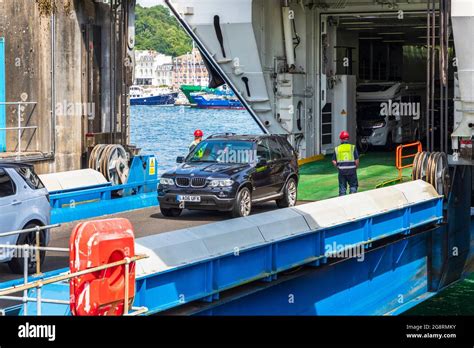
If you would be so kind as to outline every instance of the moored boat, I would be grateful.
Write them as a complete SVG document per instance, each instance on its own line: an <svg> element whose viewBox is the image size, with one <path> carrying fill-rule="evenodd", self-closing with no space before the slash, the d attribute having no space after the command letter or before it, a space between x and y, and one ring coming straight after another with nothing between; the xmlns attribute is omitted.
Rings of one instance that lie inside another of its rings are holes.
<svg viewBox="0 0 474 348"><path fill-rule="evenodd" d="M174 105L175 101L178 96L177 92L166 91L162 90L146 90L140 86L130 86L130 105Z"/></svg>
<svg viewBox="0 0 474 348"><path fill-rule="evenodd" d="M242 104L236 97L228 96L222 96L209 94L199 93L192 94L195 104L197 108L216 109L244 109Z"/></svg>
<svg viewBox="0 0 474 348"><path fill-rule="evenodd" d="M215 89L197 85L183 85L179 87L182 92L186 97L190 104L196 104L196 102L192 94L200 92L211 93L212 95L215 91Z"/></svg>

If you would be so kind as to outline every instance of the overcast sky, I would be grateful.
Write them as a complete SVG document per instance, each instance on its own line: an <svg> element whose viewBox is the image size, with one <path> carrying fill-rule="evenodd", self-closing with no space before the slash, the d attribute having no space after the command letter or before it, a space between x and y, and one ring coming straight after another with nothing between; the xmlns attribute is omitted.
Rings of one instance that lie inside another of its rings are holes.
<svg viewBox="0 0 474 348"><path fill-rule="evenodd" d="M144 7L148 7L157 5L162 4L163 4L163 0L137 0L137 3Z"/></svg>

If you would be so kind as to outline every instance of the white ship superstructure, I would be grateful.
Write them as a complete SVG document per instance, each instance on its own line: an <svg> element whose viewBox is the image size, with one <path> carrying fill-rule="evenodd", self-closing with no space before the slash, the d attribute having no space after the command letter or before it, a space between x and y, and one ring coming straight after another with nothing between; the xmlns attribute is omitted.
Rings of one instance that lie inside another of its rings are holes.
<svg viewBox="0 0 474 348"><path fill-rule="evenodd" d="M464 18L471 16L474 2L465 0L442 1L400 0L306 0L302 1L260 0L168 0L168 4L194 39L217 76L221 75L236 91L262 128L270 133L286 134L298 151L301 158L310 158L317 155L331 152L337 143L340 130L348 128L355 142L356 90L359 83L397 81L408 83L425 83L427 97L425 102L428 147L438 145L438 138L447 139L448 128L453 126L451 105L453 97L455 65L451 64L454 58L454 47L466 57L470 28L459 29L457 24L459 13L463 13ZM472 94L473 79L460 83L465 95ZM449 20L452 6L453 12L454 34L464 32L453 37ZM447 141L443 140L441 150L447 151Z"/></svg>

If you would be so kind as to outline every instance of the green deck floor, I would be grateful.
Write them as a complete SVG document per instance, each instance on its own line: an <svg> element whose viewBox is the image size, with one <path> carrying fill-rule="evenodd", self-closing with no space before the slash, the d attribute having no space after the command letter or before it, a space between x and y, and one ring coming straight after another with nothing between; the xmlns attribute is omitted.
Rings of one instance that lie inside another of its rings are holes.
<svg viewBox="0 0 474 348"><path fill-rule="evenodd" d="M338 175L337 171L332 164L332 156L327 155L324 160L306 164L300 167L300 179L298 191L298 199L311 201L330 198L338 195ZM359 191L364 191L374 189L377 184L388 180L397 178L398 172L395 166L395 152L371 152L366 154L362 154L360 158L360 168L358 169ZM404 181L411 180L411 169L404 169Z"/></svg>

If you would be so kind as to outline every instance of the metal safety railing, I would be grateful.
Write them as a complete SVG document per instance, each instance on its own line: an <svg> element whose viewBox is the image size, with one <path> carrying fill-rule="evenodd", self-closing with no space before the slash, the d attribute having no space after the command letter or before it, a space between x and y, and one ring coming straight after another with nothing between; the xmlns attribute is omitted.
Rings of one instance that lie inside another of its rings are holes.
<svg viewBox="0 0 474 348"><path fill-rule="evenodd" d="M26 233L30 233L35 232L35 244L36 248L35 252L36 270L37 275L41 274L41 259L40 252L44 249L48 249L48 251L58 251L69 250L64 248L41 247L41 239L40 232L46 230L50 230L54 228L60 227L60 224L52 224L54 225L42 226L38 226L31 228L14 231L7 232L3 233L0 233L0 237L4 237L14 235ZM21 250L25 245L18 245L0 244L0 249L4 248L13 249L17 249Z"/></svg>
<svg viewBox="0 0 474 348"><path fill-rule="evenodd" d="M413 143L399 145L396 150L396 163L395 165L398 171L398 176L394 179L388 180L376 185L376 189L396 182L401 182L403 178L403 170L408 168L412 168L414 165L413 161L407 164L404 163L406 159L415 158L417 154L423 151L421 141L417 141ZM406 155L404 152L405 149L412 149L416 147L416 152L412 152Z"/></svg>
<svg viewBox="0 0 474 348"><path fill-rule="evenodd" d="M33 249L36 263L36 272L35 277L41 275L41 251L61 252L68 253L70 252L69 248L49 247L41 246L41 231L50 230L54 228L60 227L60 223L46 226L37 226L32 228L15 231L0 233L0 237L10 236L18 234L35 232L35 245L20 245L0 244L0 249L10 249L21 250L24 261L23 276L23 284L0 290L0 299L7 300L19 301L23 302L23 314L28 316L28 302L36 302L36 313L39 317L42 312L42 303L62 304L69 305L71 302L64 300L41 298L41 288L46 285L67 280L87 274L119 266L124 265L125 269L124 310L124 315L131 316L141 315L149 310L145 307L133 307L129 308L129 282L130 264L148 257L147 255L138 255L131 257L125 257L124 259L73 273L68 273L28 282L30 251ZM36 297L28 297L28 290L36 288ZM23 296L13 296L12 294L23 291ZM0 309L0 315L5 315L5 310Z"/></svg>
<svg viewBox="0 0 474 348"><path fill-rule="evenodd" d="M412 163L404 164L404 160L412 158L413 159L415 158L417 154L422 152L422 145L420 141L418 141L413 143L401 145L398 146L396 152L396 166L399 172L399 174L398 178L401 179L403 173L403 169L410 168L414 167L413 161L410 162ZM408 149L414 149L412 148L416 148L417 151L414 153L404 154L403 150Z"/></svg>
<svg viewBox="0 0 474 348"><path fill-rule="evenodd" d="M22 126L22 117L21 115L22 111L21 106L26 105L36 105L38 102L25 102L19 101L21 102L0 102L0 105L17 105L17 127L4 127L0 128L0 131L17 131L18 144L16 150L17 153L16 158L20 160L22 152L21 147L21 141L22 135L24 130L29 129L33 129L37 130L38 126Z"/></svg>

